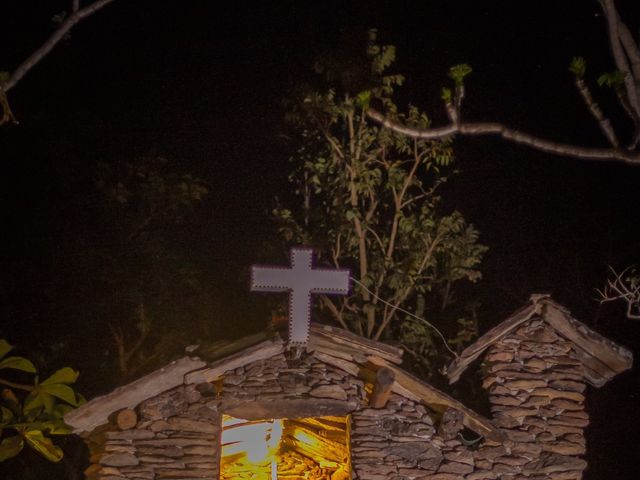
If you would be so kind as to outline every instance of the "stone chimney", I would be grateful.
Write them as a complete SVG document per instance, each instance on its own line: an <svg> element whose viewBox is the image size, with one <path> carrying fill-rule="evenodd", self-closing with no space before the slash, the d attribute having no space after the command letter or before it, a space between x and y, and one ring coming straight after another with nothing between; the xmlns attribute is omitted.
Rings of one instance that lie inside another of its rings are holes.
<svg viewBox="0 0 640 480"><path fill-rule="evenodd" d="M483 364L483 387L488 391L493 421L504 433L507 440L498 447L485 446L476 451L476 460L480 462L498 478L525 479L580 480L587 463L580 457L586 453L585 429L590 422L585 407L585 391L588 384L599 387L619 373L631 367L632 357L630 352L606 339L571 317L569 312L546 296L532 296L531 303L483 336L465 351L449 368L449 376L452 383L471 362L486 352Z"/></svg>

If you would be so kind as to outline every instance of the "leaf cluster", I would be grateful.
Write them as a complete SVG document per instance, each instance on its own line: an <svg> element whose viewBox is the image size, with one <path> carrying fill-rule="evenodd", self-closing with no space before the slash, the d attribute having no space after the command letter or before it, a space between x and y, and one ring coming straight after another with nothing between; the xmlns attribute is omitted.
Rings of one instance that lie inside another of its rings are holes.
<svg viewBox="0 0 640 480"><path fill-rule="evenodd" d="M429 309L434 306L436 297L451 297L452 285L461 280L476 281L480 278L478 266L486 248L478 243L478 232L456 211L444 213L440 191L452 173L453 152L449 141L415 140L366 122L365 111L371 103L382 105L390 118L418 128L428 128L430 121L425 113L412 106L403 114L393 100L395 91L404 81L403 75L386 73L396 57L393 46L377 46L373 30L367 50L371 65L371 88L363 91L344 92L330 85L324 90L309 91L301 97L290 118L300 141L292 158L293 171L288 177L300 202L291 206L279 205L272 211L285 244L307 244L320 253L322 263L341 268L348 267L359 281L350 296L336 300L322 297L320 310L330 319L357 333L374 339L402 341L404 315L400 314L400 308L414 309L418 298L428 299ZM472 70L462 64L451 71L451 77L457 85Z"/></svg>
<svg viewBox="0 0 640 480"><path fill-rule="evenodd" d="M78 379L78 372L68 367L60 369L41 382L34 364L28 359L18 356L7 356L12 348L4 339L0 339L0 370L3 375L0 378L0 384L7 386L2 391L0 402L0 463L19 454L26 444L47 459L54 462L61 460L63 456L62 450L54 444L50 436L71 434L71 430L63 421L64 415L85 401L71 386ZM24 384L11 381L6 378L14 378L16 370L23 376L30 376L31 382Z"/></svg>

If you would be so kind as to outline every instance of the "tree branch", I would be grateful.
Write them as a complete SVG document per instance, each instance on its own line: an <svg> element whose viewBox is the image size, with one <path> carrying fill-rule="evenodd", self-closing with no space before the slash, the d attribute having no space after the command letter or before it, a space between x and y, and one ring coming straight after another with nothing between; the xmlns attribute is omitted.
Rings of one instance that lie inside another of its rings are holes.
<svg viewBox="0 0 640 480"><path fill-rule="evenodd" d="M101 9L115 0L98 0L93 3L83 8L74 11L47 40L44 44L35 51L21 64L14 70L8 80L1 86L6 94L37 64L52 50L77 23ZM72 8L77 6L75 1Z"/></svg>
<svg viewBox="0 0 640 480"><path fill-rule="evenodd" d="M604 115L597 102L593 98L589 89L583 79L577 76L576 77L575 84L585 103L591 113L598 123L601 130L611 145L616 149L619 147L619 143L610 121Z"/></svg>
<svg viewBox="0 0 640 480"><path fill-rule="evenodd" d="M627 96L632 109L638 118L640 118L640 102L638 98L638 90L626 56L622 46L619 28L622 23L620 19L613 0L600 0L600 1L607 23L612 54L617 68L623 76Z"/></svg>
<svg viewBox="0 0 640 480"><path fill-rule="evenodd" d="M497 135L514 143L528 146L542 152L588 160L609 161L619 161L631 165L640 165L640 153L610 148L592 148L584 147L547 140L533 135L510 128L500 123L488 122L461 122L457 124L451 124L445 127L421 129L407 126L386 117L375 109L369 108L366 113L370 119L397 133L414 138L425 139L437 139L450 138L459 134L470 136Z"/></svg>
<svg viewBox="0 0 640 480"><path fill-rule="evenodd" d="M7 97L5 92L0 85L0 106L2 111L2 115L0 118L0 126L4 124L9 122L18 123L13 114Z"/></svg>
<svg viewBox="0 0 640 480"><path fill-rule="evenodd" d="M640 320L640 279L637 275L633 267L628 267L618 274L610 265L609 267L612 277L607 280L604 290L597 290L600 297L600 303L602 303L621 300L626 303L626 314L627 318L635 320Z"/></svg>

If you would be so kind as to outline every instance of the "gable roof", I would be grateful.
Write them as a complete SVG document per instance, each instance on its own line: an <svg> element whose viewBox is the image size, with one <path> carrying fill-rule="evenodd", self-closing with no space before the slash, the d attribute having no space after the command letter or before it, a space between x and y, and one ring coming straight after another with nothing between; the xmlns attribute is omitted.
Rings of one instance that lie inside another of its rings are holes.
<svg viewBox="0 0 640 480"><path fill-rule="evenodd" d="M570 311L552 300L549 295L539 295L531 295L529 303L483 335L473 344L465 349L460 356L451 363L447 373L450 383L456 382L469 365L481 355L489 347L534 317L541 318L559 334L573 343L577 354L584 367L585 379L593 386L600 387L614 377L632 366L633 356L631 352L625 348L604 337L573 317Z"/></svg>
<svg viewBox="0 0 640 480"><path fill-rule="evenodd" d="M145 400L177 386L217 381L226 372L255 361L263 360L284 353L286 345L277 332L270 331L252 335L209 351L199 352L202 357L212 361L206 362L200 358L184 357L154 372L117 389L110 393L93 399L65 416L65 422L71 426L76 433L90 432L101 425L108 423L110 414L125 408L133 408ZM396 347L366 339L335 327L313 324L311 328L308 349L317 359L368 381L374 381L378 370L384 367L392 370L396 376L390 390L405 397L425 404L437 412L442 413L450 407L463 413L465 426L488 439L499 443L503 434L487 419L469 409L456 400L406 372L400 368L402 350Z"/></svg>

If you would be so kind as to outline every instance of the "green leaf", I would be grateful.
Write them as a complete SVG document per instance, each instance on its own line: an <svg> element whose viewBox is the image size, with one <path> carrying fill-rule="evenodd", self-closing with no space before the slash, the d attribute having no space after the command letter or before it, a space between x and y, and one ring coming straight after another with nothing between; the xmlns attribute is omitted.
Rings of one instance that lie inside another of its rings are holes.
<svg viewBox="0 0 640 480"><path fill-rule="evenodd" d="M14 413L9 409L3 406L0 406L0 411L1 415L0 419L1 419L3 424L5 425L9 423L14 417Z"/></svg>
<svg viewBox="0 0 640 480"><path fill-rule="evenodd" d="M61 449L53 444L54 443L39 430L31 430L24 433L24 438L31 447L47 459L53 462L59 462L63 457L63 453Z"/></svg>
<svg viewBox="0 0 640 480"><path fill-rule="evenodd" d="M8 71L0 71L0 84L2 84L8 81L10 77L10 75Z"/></svg>
<svg viewBox="0 0 640 480"><path fill-rule="evenodd" d="M69 367L64 367L53 374L39 385L64 384L71 384L75 382L79 376L79 372L76 371Z"/></svg>
<svg viewBox="0 0 640 480"><path fill-rule="evenodd" d="M447 88L443 88L442 91L441 96L442 100L446 102L447 103L451 103L452 101L452 93L451 89Z"/></svg>
<svg viewBox="0 0 640 480"><path fill-rule="evenodd" d="M43 400L39 390L38 390L36 386L36 390L32 391L27 397L24 402L23 410L25 414L35 411L43 406Z"/></svg>
<svg viewBox="0 0 640 480"><path fill-rule="evenodd" d="M1 462L16 456L22 450L24 446L24 442L22 436L13 436L15 437L4 438L0 444L0 462Z"/></svg>
<svg viewBox="0 0 640 480"><path fill-rule="evenodd" d="M583 78L585 74L586 70L586 60L582 57L573 57L569 67L569 71L573 73L577 78Z"/></svg>
<svg viewBox="0 0 640 480"><path fill-rule="evenodd" d="M13 357L8 357L1 361L0 362L0 369L12 369L24 371L30 373L36 373L36 369L32 362L22 357L12 356Z"/></svg>
<svg viewBox="0 0 640 480"><path fill-rule="evenodd" d="M0 339L0 358L4 357L7 353L13 349L13 347L7 342L3 339Z"/></svg>
<svg viewBox="0 0 640 480"><path fill-rule="evenodd" d="M42 392L45 392L50 395L60 399L72 405L76 406L76 398L75 393L72 388L66 385L60 383L54 384L44 384L44 383L39 386Z"/></svg>
<svg viewBox="0 0 640 480"><path fill-rule="evenodd" d="M462 85L465 77L472 72L472 68L467 64L459 64L450 68L448 75L454 82L458 86Z"/></svg>
<svg viewBox="0 0 640 480"><path fill-rule="evenodd" d="M63 420L54 420L50 421L42 422L42 430L46 432L51 435L67 435L72 433L73 429L69 426L65 424Z"/></svg>
<svg viewBox="0 0 640 480"><path fill-rule="evenodd" d="M618 71L602 74L597 80L598 86L606 86L612 88L617 88L621 87L624 82L624 75Z"/></svg>
<svg viewBox="0 0 640 480"><path fill-rule="evenodd" d="M370 104L371 98L372 95L370 90L366 90L359 93L356 98L356 105L364 110L368 108Z"/></svg>

